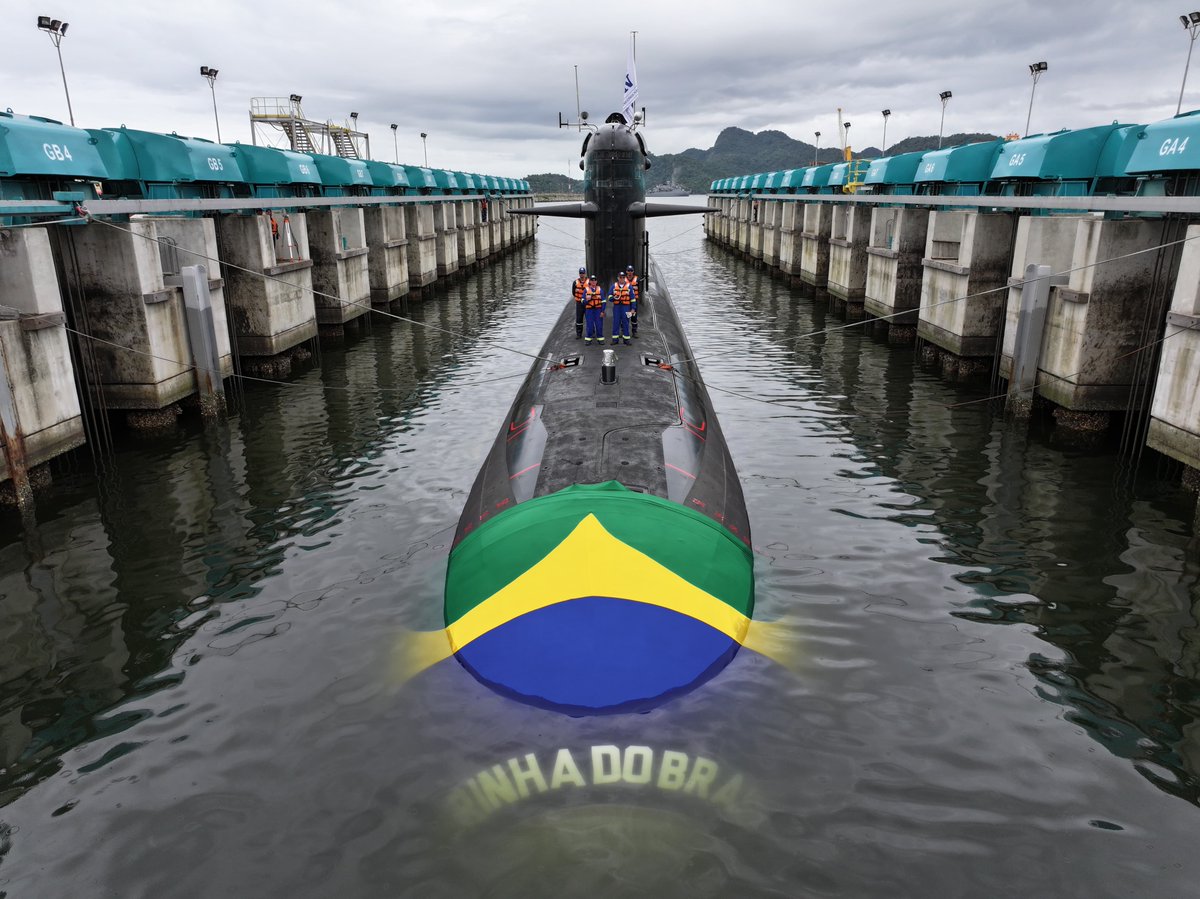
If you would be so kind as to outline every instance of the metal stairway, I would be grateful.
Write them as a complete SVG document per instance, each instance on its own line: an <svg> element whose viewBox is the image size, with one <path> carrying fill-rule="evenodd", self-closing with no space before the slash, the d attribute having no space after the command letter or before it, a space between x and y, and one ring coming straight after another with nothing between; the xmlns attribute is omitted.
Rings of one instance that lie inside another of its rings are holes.
<svg viewBox="0 0 1200 899"><path fill-rule="evenodd" d="M291 120L283 120L280 124L288 137L291 149L297 152L308 154L316 152L312 137L304 123L295 119Z"/></svg>
<svg viewBox="0 0 1200 899"><path fill-rule="evenodd" d="M337 126L329 126L329 134L335 148L338 156L345 158L359 159L359 153L348 129L341 128Z"/></svg>
<svg viewBox="0 0 1200 899"><path fill-rule="evenodd" d="M307 118L302 110L300 94L293 94L286 97L263 97L251 98L250 117L253 143L273 146L277 144L280 131L286 137L291 150L305 154L335 155L351 159L371 159L369 135L356 129L358 115L352 112L353 126L337 125Z"/></svg>

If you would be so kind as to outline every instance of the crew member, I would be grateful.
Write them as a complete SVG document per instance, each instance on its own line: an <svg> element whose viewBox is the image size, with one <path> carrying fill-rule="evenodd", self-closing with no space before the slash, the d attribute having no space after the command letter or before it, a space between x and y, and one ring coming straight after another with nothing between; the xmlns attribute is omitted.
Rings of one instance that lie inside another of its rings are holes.
<svg viewBox="0 0 1200 899"><path fill-rule="evenodd" d="M635 339L638 335L638 305L640 297L640 287L638 278L632 265L627 265L626 270L626 280L630 287L630 314L629 318L631 325L631 333Z"/></svg>
<svg viewBox="0 0 1200 899"><path fill-rule="evenodd" d="M584 298L588 284L588 279L586 273L586 268L580 266L577 278L572 283L571 291L576 304L575 309L575 317L576 339L583 337L584 319Z"/></svg>
<svg viewBox="0 0 1200 899"><path fill-rule="evenodd" d="M624 340L625 345L629 345L631 336L629 313L631 305L631 286L627 281L625 272L619 272L618 277L610 292L610 299L613 304L613 318L611 342L614 346L620 340Z"/></svg>
<svg viewBox="0 0 1200 899"><path fill-rule="evenodd" d="M481 223L487 223L488 219L488 200L486 196L481 197L480 203L481 219Z"/></svg>
<svg viewBox="0 0 1200 899"><path fill-rule="evenodd" d="M597 276L591 274L585 293L584 303L587 329L585 343L590 344L594 338L599 346L604 343L604 319L605 299L603 291L598 282Z"/></svg>

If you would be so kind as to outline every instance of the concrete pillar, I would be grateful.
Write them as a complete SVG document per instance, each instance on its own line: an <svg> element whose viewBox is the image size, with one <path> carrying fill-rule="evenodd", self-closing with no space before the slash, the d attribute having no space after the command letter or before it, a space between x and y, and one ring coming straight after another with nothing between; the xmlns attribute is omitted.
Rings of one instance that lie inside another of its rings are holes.
<svg viewBox="0 0 1200 899"><path fill-rule="evenodd" d="M186 266L204 265L207 273L207 295L206 302L212 316L217 360L221 379L233 375L233 358L224 280L220 275L220 253L214 219L179 216L154 216L154 223L159 240L163 242L159 255L166 287L182 287L181 269Z"/></svg>
<svg viewBox="0 0 1200 899"><path fill-rule="evenodd" d="M312 278L318 326L331 326L334 330L370 311L371 289L369 274L369 250L367 246L363 209L343 207L316 209L308 213L308 235L313 264Z"/></svg>
<svg viewBox="0 0 1200 899"><path fill-rule="evenodd" d="M71 231L68 239L74 239L74 254L66 254L63 263L67 278L78 279L83 291L82 309L77 321L80 331L99 339L91 343L96 365L88 375L99 379L88 387L97 403L112 409L137 410L160 410L195 392L194 378L191 367L182 290L165 284L161 254L170 251L158 243L158 230L152 217L134 216L128 224L117 226L97 222Z"/></svg>
<svg viewBox="0 0 1200 899"><path fill-rule="evenodd" d="M799 278L801 271L803 241L802 236L805 204L797 201L789 201L783 204L783 209L780 233L780 270L794 279Z"/></svg>
<svg viewBox="0 0 1200 899"><path fill-rule="evenodd" d="M815 290L819 298L824 296L827 291L829 267L829 241L831 233L834 204L818 201L805 204L804 209L803 230L801 234L801 281L807 286Z"/></svg>
<svg viewBox="0 0 1200 899"><path fill-rule="evenodd" d="M1144 331L1147 304L1152 293L1157 254L1153 252L1132 253L1154 247L1161 241L1163 226L1161 221L1141 219L1104 220L1095 218L1077 218L1073 253L1068 285L1052 288L1047 319L1046 338L1039 370L1039 394L1069 412L1103 412L1125 410L1138 402L1140 354L1130 353L1148 341Z"/></svg>
<svg viewBox="0 0 1200 899"><path fill-rule="evenodd" d="M408 241L408 266L410 287L412 291L423 292L437 280L437 237L434 225L434 207L430 201L405 205L406 230Z"/></svg>
<svg viewBox="0 0 1200 899"><path fill-rule="evenodd" d="M863 316L867 271L867 248L869 244L873 207L863 204L839 204L834 208L830 239L828 289L830 295L845 306L848 320L858 320Z"/></svg>
<svg viewBox="0 0 1200 899"><path fill-rule="evenodd" d="M385 305L402 298L408 294L410 287L408 265L408 241L406 237L405 212L401 205L367 207L363 210L368 256L368 266L371 303L377 305Z"/></svg>
<svg viewBox="0 0 1200 899"><path fill-rule="evenodd" d="M918 335L934 346L960 359L991 358L994 354L1005 302L1003 292L1010 269L1014 221L1011 213L984 213L967 210L936 210L930 213L918 327Z"/></svg>
<svg viewBox="0 0 1200 899"><path fill-rule="evenodd" d="M721 231L721 241L724 246L732 247L736 231L739 206L739 200L733 196L726 196L723 200L724 210Z"/></svg>
<svg viewBox="0 0 1200 899"><path fill-rule="evenodd" d="M279 229L278 239L273 236L270 217L265 215L223 215L217 220L220 255L226 263L226 293L238 351L242 357L273 357L291 349L317 335L312 278L312 262L309 254L306 216L302 213L283 214L276 211L274 216Z"/></svg>
<svg viewBox="0 0 1200 899"><path fill-rule="evenodd" d="M1165 338L1162 344L1146 445L1183 463L1194 470L1200 469L1200 391L1195 389L1200 380L1200 225L1189 225L1166 325Z"/></svg>
<svg viewBox="0 0 1200 899"><path fill-rule="evenodd" d="M864 313L887 320L890 339L905 343L915 335L924 269L922 264L927 240L928 209L906 206L902 207L877 207L872 210L871 229L867 251L867 279L864 296Z"/></svg>
<svg viewBox="0 0 1200 899"><path fill-rule="evenodd" d="M718 237L720 213L705 213L704 218L703 231L707 240L719 242ZM718 205L720 201L715 198L709 196L708 201L709 205Z"/></svg>
<svg viewBox="0 0 1200 899"><path fill-rule="evenodd" d="M730 204L730 220L726 243L727 247L734 250L738 249L744 225L744 217L743 208L745 204L741 198L733 197Z"/></svg>
<svg viewBox="0 0 1200 899"><path fill-rule="evenodd" d="M509 198L505 198L499 202L501 234L501 247L504 252L511 250L514 244L514 217L508 214L508 211L511 207L513 201Z"/></svg>
<svg viewBox="0 0 1200 899"><path fill-rule="evenodd" d="M448 199L434 204L433 211L436 240L436 270L438 278L446 278L455 274L459 269L457 236L456 204Z"/></svg>
<svg viewBox="0 0 1200 899"><path fill-rule="evenodd" d="M1023 216L1018 221L1007 300L999 372L1004 379L1011 377L1013 354L1020 312L1024 303L1024 281L1027 266L1034 263L1048 265L1052 272L1061 272L1071 267L1071 260L1074 256L1079 216L1057 216Z"/></svg>
<svg viewBox="0 0 1200 899"><path fill-rule="evenodd" d="M490 230L483 217L484 211L480 200L475 200L475 227L476 259L481 266L486 263L491 254L490 245Z"/></svg>
<svg viewBox="0 0 1200 899"><path fill-rule="evenodd" d="M489 220L485 222L481 220L476 229L477 251L477 259L481 262L485 262L491 259L494 253L492 242L491 210L489 207Z"/></svg>
<svg viewBox="0 0 1200 899"><path fill-rule="evenodd" d="M762 210L764 231L763 236L762 257L764 264L773 269L779 269L782 220L784 203L779 200L770 200L765 202Z"/></svg>
<svg viewBox="0 0 1200 899"><path fill-rule="evenodd" d="M522 233L524 242L530 241L534 238L536 229L536 222L535 217L527 216L521 216L521 223ZM527 209L531 208L535 205L532 197L527 196L521 198L520 207Z"/></svg>
<svg viewBox="0 0 1200 899"><path fill-rule="evenodd" d="M758 197L754 197L751 201L751 219L747 233L744 251L754 260L762 260L763 256L766 201Z"/></svg>
<svg viewBox="0 0 1200 899"><path fill-rule="evenodd" d="M721 222L724 206L722 197L709 195L708 200L708 205L721 208L722 212L705 214L705 224L704 229L706 238L715 242L720 243L720 234Z"/></svg>
<svg viewBox="0 0 1200 899"><path fill-rule="evenodd" d="M15 462L26 471L82 444L85 438L62 301L48 232L40 227L0 231L0 314L0 374L11 400L11 421L4 423L4 442L21 457ZM8 454L0 450L0 481L12 480L14 472L8 467ZM14 438L19 436L22 445L15 449Z"/></svg>
<svg viewBox="0 0 1200 899"><path fill-rule="evenodd" d="M455 204L458 224L457 239L457 251L460 267L466 270L475 269L477 261L477 249L476 240L477 232L476 217L478 213L478 205L476 201L459 200Z"/></svg>
<svg viewBox="0 0 1200 899"><path fill-rule="evenodd" d="M501 225L502 203L500 197L494 197L491 202L489 208L489 240L493 257L502 254L504 250L503 239L503 230Z"/></svg>

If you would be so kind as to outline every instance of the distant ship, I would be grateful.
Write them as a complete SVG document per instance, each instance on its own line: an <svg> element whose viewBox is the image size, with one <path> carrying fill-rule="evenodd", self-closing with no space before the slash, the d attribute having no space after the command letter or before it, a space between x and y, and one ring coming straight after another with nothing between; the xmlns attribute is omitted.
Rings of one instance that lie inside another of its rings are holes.
<svg viewBox="0 0 1200 899"><path fill-rule="evenodd" d="M647 191L645 195L658 197L667 196L689 196L691 191L671 181L667 181L652 188Z"/></svg>

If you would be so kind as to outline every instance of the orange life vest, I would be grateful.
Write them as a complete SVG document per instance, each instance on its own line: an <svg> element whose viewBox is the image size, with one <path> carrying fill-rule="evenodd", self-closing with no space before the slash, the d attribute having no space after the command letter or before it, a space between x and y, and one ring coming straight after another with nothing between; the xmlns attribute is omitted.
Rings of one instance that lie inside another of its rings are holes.
<svg viewBox="0 0 1200 899"><path fill-rule="evenodd" d="M573 283L572 287L572 291L576 302L582 302L587 286L585 280L577 278Z"/></svg>
<svg viewBox="0 0 1200 899"><path fill-rule="evenodd" d="M631 301L631 286L626 282L618 282L614 286L612 293L612 298L615 305L630 305Z"/></svg>
<svg viewBox="0 0 1200 899"><path fill-rule="evenodd" d="M603 292L599 286L594 287L588 286L586 293L586 301L585 308L590 309L602 309L604 305L604 299Z"/></svg>
<svg viewBox="0 0 1200 899"><path fill-rule="evenodd" d="M627 283L630 289L630 297L635 303L639 297L639 293L638 278L636 274L631 276L627 275Z"/></svg>

